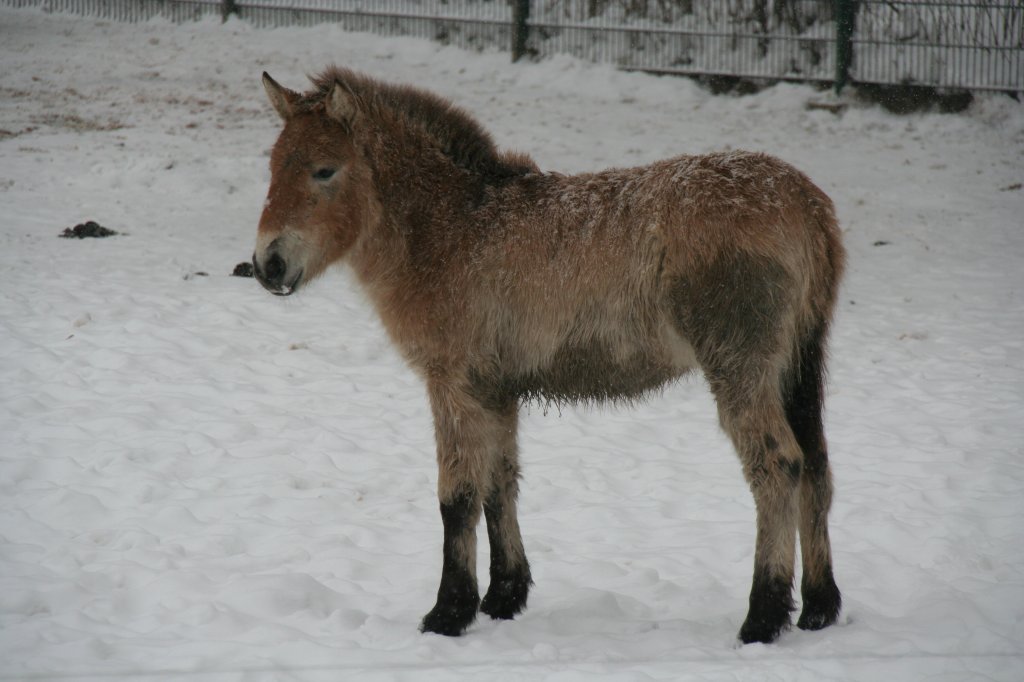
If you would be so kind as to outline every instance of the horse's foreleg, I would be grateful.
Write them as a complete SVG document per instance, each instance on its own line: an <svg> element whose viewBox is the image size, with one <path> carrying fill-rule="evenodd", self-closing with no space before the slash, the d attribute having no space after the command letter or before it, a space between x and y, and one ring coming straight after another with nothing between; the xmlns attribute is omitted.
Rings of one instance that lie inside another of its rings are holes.
<svg viewBox="0 0 1024 682"><path fill-rule="evenodd" d="M438 479L438 494L444 534L442 573L435 606L422 620L421 631L453 636L461 635L475 618L480 602L476 576L476 527L490 483L494 457L497 446L493 419L486 410L464 392L446 383L432 382L429 387L434 422L439 472Z"/></svg>
<svg viewBox="0 0 1024 682"><path fill-rule="evenodd" d="M435 605L423 619L420 627L420 631L452 636L461 635L474 619L480 602L475 572L476 538L475 527L479 519L480 502L478 493L462 492L441 500L440 507L444 531L442 575Z"/></svg>
<svg viewBox="0 0 1024 682"><path fill-rule="evenodd" d="M492 483L490 491L484 502L484 512L490 548L490 584L479 610L496 619L511 619L525 608L529 589L532 583L529 565L526 558L517 518L518 479L519 475L517 443L516 439L518 415L518 407L513 403L500 416L500 454L492 473Z"/></svg>

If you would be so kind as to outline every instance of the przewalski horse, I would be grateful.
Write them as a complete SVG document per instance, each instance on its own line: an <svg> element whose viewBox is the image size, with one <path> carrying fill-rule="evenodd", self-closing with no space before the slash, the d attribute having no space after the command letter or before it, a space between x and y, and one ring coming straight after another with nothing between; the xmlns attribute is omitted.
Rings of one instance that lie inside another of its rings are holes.
<svg viewBox="0 0 1024 682"><path fill-rule="evenodd" d="M517 421L521 401L535 399L560 403L634 400L696 368L704 373L716 399L721 424L735 446L757 507L756 548L748 614L738 636L745 642L771 642L790 624L797 530L800 534L803 566L801 628L818 629L836 622L841 600L833 576L827 517L833 491L822 425L825 344L845 258L831 200L801 172L767 155L737 152L673 158L646 166L571 176L543 172L526 156L499 151L478 122L442 98L414 88L389 85L334 67L314 79L314 90L302 94L285 89L264 73L263 84L285 125L271 155L271 181L253 259L257 279L273 294L290 295L338 261L351 265L399 352L426 382L435 428L440 509L444 532L442 574L436 604L422 620L421 630L459 636L480 612L506 620L523 610L532 580L517 521ZM476 527L483 511L490 547L490 584L481 602L476 577Z"/></svg>

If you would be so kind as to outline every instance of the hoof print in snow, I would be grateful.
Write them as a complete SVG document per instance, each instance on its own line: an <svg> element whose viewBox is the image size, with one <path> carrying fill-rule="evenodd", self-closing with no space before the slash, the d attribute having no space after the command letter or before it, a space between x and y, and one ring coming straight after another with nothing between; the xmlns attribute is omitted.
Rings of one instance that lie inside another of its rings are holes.
<svg viewBox="0 0 1024 682"><path fill-rule="evenodd" d="M252 263L248 262L240 262L235 267L231 276L252 278L254 276Z"/></svg>
<svg viewBox="0 0 1024 682"><path fill-rule="evenodd" d="M117 232L102 226L92 220L76 225L72 228L66 228L59 236L63 238L76 238L80 239L89 238L102 238L117 235Z"/></svg>
<svg viewBox="0 0 1024 682"><path fill-rule="evenodd" d="M206 272L202 271L195 271L197 272L188 273L183 276L183 279L186 281L190 280L196 277L207 277L210 275Z"/></svg>

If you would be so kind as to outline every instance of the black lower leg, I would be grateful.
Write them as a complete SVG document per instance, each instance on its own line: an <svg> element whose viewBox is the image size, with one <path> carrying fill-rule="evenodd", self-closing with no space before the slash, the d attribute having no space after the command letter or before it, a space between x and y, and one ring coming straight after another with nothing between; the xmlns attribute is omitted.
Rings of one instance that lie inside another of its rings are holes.
<svg viewBox="0 0 1024 682"><path fill-rule="evenodd" d="M769 643L775 640L790 624L790 614L794 609L791 580L769 575L764 571L756 570L750 596L748 614L738 636L744 644L756 642Z"/></svg>
<svg viewBox="0 0 1024 682"><path fill-rule="evenodd" d="M421 631L453 636L461 635L475 618L479 603L479 597L474 567L476 546L475 539L475 527L479 517L479 503L474 494L460 494L447 503L442 502L440 506L444 532L442 576L435 606L423 619L420 627Z"/></svg>
<svg viewBox="0 0 1024 682"><path fill-rule="evenodd" d="M511 551L510 543L521 543L518 532L518 524L505 515L515 513L506 508L501 499L500 494L493 494L484 507L490 550L490 586L480 606L481 611L495 619L511 619L525 608L532 580L528 563L522 553L521 547L516 551Z"/></svg>
<svg viewBox="0 0 1024 682"><path fill-rule="evenodd" d="M803 604L797 626L804 630L819 630L834 624L838 619L841 606L841 594L834 580L830 565L818 580L812 582L806 575L802 580L801 587L801 593Z"/></svg>

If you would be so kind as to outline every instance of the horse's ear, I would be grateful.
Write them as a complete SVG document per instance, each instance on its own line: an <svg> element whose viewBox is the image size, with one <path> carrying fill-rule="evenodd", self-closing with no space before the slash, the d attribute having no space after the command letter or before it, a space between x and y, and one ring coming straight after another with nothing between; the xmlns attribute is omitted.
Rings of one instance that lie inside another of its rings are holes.
<svg viewBox="0 0 1024 682"><path fill-rule="evenodd" d="M326 111L330 117L350 128L359 116L360 104L358 97L345 85L338 81L335 81L326 99Z"/></svg>
<svg viewBox="0 0 1024 682"><path fill-rule="evenodd" d="M294 103L299 99L300 95L283 87L271 78L268 73L264 72L262 77L262 81L271 103L282 119L286 121L290 119L294 111Z"/></svg>

